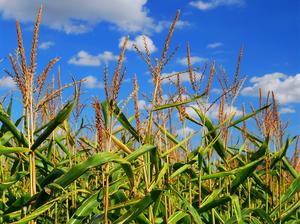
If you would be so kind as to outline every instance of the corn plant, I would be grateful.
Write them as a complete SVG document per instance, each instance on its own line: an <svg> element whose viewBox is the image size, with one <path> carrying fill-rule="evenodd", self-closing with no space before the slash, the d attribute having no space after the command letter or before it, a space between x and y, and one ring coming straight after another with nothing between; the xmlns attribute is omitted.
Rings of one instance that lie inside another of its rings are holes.
<svg viewBox="0 0 300 224"><path fill-rule="evenodd" d="M36 48L42 7L38 14L35 27L29 67L27 65L20 26L17 21L18 47L15 58L9 55L13 70L11 75L17 84L22 95L24 112L22 117L15 121L11 117L13 110L13 100L6 107L0 104L0 120L2 124L0 130L1 180L0 223L169 223L300 223L300 193L299 156L295 153L293 163L285 154L298 136L290 138L285 134L285 126L280 120L277 111L275 94L271 92L265 103L261 96L259 108L247 113L244 106L243 115L239 117L231 109L235 100L244 81L239 76L239 72L243 50L240 51L235 75L232 84L223 70L218 75L215 63L211 64L206 86L202 88L204 78L208 65L203 67L200 73L191 66L190 50L191 46L187 43L187 71L179 72L171 77L162 77L162 72L177 52L178 48L169 54L169 47L180 12L178 11L168 33L161 56L153 60L144 37L145 52L135 46L137 52L145 62L153 81L154 89L145 96L150 105L143 113L138 103L140 91L136 75L133 81L133 91L121 105L118 96L126 70L122 66L128 39L125 39L115 71L110 78L108 66L104 70L104 97L96 98L92 103L95 113L94 132L86 137L83 132L85 126L84 122L79 123L80 99L80 81L61 87L59 71L58 76L58 90L54 89L54 78L48 88L44 89L48 73L58 59L51 60L45 70L36 77ZM211 105L210 92L212 80L217 76L223 92ZM73 85L75 90L73 99L64 106L55 107L62 104L62 90ZM180 127L184 128L190 123L197 127L197 133L184 133L185 138L180 138L176 131ZM161 83L164 78L175 84L175 92L168 93L168 99L164 98L164 89ZM218 121L212 120L208 115L209 109L217 104L219 108ZM190 85L187 89L181 82L181 75L187 72L190 79ZM74 121L80 125L71 125L75 122L69 117L75 106L78 113ZM125 114L125 110L133 99L132 115ZM257 130L253 132L248 125L257 123ZM188 110L194 112L192 117Z"/></svg>

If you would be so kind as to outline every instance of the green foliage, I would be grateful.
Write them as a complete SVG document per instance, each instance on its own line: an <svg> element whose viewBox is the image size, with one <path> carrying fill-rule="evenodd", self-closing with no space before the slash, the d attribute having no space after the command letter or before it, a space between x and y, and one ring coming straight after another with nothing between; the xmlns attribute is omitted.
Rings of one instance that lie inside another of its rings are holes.
<svg viewBox="0 0 300 224"><path fill-rule="evenodd" d="M166 58L170 40L179 14L179 10L167 38L161 61L156 60L156 66L151 65L150 55L145 58L155 81L155 90L153 94L152 107L143 122L139 121L140 112L136 109L135 114L129 117L124 111L127 101L120 108L116 102L119 90L120 75L123 55L121 54L110 88L106 85L106 99L95 106L96 114L96 132L88 133L83 118L78 126L70 117L75 107L78 114L80 110L80 93L76 86L74 99L65 105L48 112L47 103L51 101L53 107L56 99L52 98L42 101L43 113L32 105L26 107L24 115L15 122L11 117L13 110L11 99L6 110L0 103L0 155L1 159L0 176L0 223L148 223L154 224L197 223L300 223L300 175L286 155L296 137L284 141L268 130L263 133L248 131L245 122L258 116L269 118L271 105L267 105L235 119L234 113L228 114L217 123L207 115L201 106L208 102L209 88L202 95L189 66L190 79L194 92L189 99L178 101L174 97L166 103L163 102L162 88L159 84L159 74L172 56ZM200 129L182 139L170 123L178 120L178 114L174 119L174 109L180 112L179 124L186 128L186 122L191 122ZM191 116L185 113L186 104L194 102L192 109L197 116ZM27 86L23 86L27 92L30 97L37 90ZM137 87L132 95L137 108ZM266 129L271 128L269 119L262 125ZM178 82L178 94L185 92ZM114 124L122 126L113 131ZM28 76L25 63L23 72ZM216 71L213 63L211 75ZM230 92L224 91L222 97L226 96ZM234 93L241 86L234 86ZM42 80L31 80L39 84ZM60 93L53 90L54 96Z"/></svg>

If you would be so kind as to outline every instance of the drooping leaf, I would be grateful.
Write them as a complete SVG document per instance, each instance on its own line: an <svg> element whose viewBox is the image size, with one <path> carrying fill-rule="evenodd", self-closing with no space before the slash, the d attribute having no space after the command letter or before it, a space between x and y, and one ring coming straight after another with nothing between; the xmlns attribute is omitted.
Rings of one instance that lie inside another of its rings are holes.
<svg viewBox="0 0 300 224"><path fill-rule="evenodd" d="M13 134L18 141L26 147L28 147L28 143L26 139L19 129L17 127L13 121L12 121L10 117L5 111L1 103L0 106L0 120L5 127Z"/></svg>
<svg viewBox="0 0 300 224"><path fill-rule="evenodd" d="M68 118L75 104L76 99L75 99L71 102L67 103L63 109L57 114L55 118L50 121L45 129L34 142L34 143L31 148L31 150L34 150L38 148L51 134L54 130Z"/></svg>
<svg viewBox="0 0 300 224"><path fill-rule="evenodd" d="M293 195L297 193L298 192L300 192L300 175L297 175L299 176L295 179L293 181L288 188L282 198L281 201L282 204L292 199Z"/></svg>
<svg viewBox="0 0 300 224"><path fill-rule="evenodd" d="M269 138L266 138L265 142L263 143L258 151L254 153L250 159L252 162L248 164L245 165L241 171L240 171L232 182L231 185L231 193L233 193L238 187L241 184L254 172L257 167L261 162L264 157L265 154L268 147L269 142Z"/></svg>
<svg viewBox="0 0 300 224"><path fill-rule="evenodd" d="M22 180L23 177L29 174L27 173L29 172L21 171L19 172L17 172L7 180L1 183L0 184L0 191L3 191L9 188L10 187L18 181Z"/></svg>
<svg viewBox="0 0 300 224"><path fill-rule="evenodd" d="M67 186L71 183L78 178L88 170L94 167L100 166L109 162L112 162L119 163L122 167L126 173L132 185L134 183L134 179L132 170L129 162L124 159L120 158L118 155L108 152L102 152L92 156L87 160L80 163L71 168L71 169L58 179L54 182L57 184L63 187Z"/></svg>
<svg viewBox="0 0 300 224"><path fill-rule="evenodd" d="M12 224L21 224L25 223L24 224L29 222L29 221L33 220L37 217L38 217L51 208L56 202L57 201L51 201L47 203L33 211L32 213L26 216L20 220L17 221Z"/></svg>
<svg viewBox="0 0 300 224"><path fill-rule="evenodd" d="M32 151L28 148L18 147L8 147L0 145L0 155L14 153L20 153L29 152Z"/></svg>
<svg viewBox="0 0 300 224"><path fill-rule="evenodd" d="M187 104L191 102L193 102L204 97L205 96L205 92L204 94L194 97L190 99L185 100L181 102L177 102L168 104L163 104L165 105L158 106L153 109L153 111L156 111L170 108L179 106Z"/></svg>
<svg viewBox="0 0 300 224"><path fill-rule="evenodd" d="M117 224L130 223L137 218L137 216L146 211L146 210L150 205L154 203L159 199L162 192L161 190L153 190L143 198L136 204L129 209L128 211L115 221L112 223Z"/></svg>
<svg viewBox="0 0 300 224"><path fill-rule="evenodd" d="M187 212L190 213L195 223L202 223L202 221L200 215L199 215L197 210L192 206L194 205L191 205L189 201L188 201L179 194L176 190L172 188L172 192L179 197L184 204L187 208Z"/></svg>
<svg viewBox="0 0 300 224"><path fill-rule="evenodd" d="M213 147L216 151L222 160L223 159L226 163L226 154L225 149L223 143L219 137L217 137L218 135L216 131L216 128L210 119L202 112L196 108L194 107L192 107L197 114L205 125L208 130L209 133L208 136L209 141L214 141L212 140L217 139L213 145Z"/></svg>
<svg viewBox="0 0 300 224"><path fill-rule="evenodd" d="M169 217L168 223L170 224L174 224L179 223L180 220L186 216L188 216L188 214L182 211L178 211L176 212Z"/></svg>

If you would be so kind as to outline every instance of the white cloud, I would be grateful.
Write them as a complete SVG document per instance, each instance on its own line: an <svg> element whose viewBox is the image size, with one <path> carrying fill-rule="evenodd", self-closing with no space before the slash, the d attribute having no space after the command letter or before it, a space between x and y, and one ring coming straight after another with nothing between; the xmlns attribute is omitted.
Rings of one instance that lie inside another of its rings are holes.
<svg viewBox="0 0 300 224"><path fill-rule="evenodd" d="M222 89L218 88L214 88L210 91L213 93L217 94L221 94L222 93Z"/></svg>
<svg viewBox="0 0 300 224"><path fill-rule="evenodd" d="M67 33L83 33L88 31L96 24L102 22L109 22L121 30L129 32L133 32L149 30L155 30L155 25L153 19L148 16L148 11L145 6L147 2L147 0L78 0L69 0L67 1L55 0L49 1L42 1L43 5L43 10L42 23L54 29L63 31ZM33 22L34 20L41 2L36 0L28 0L24 1L18 0L0 0L0 12L5 19L18 19L23 22Z"/></svg>
<svg viewBox="0 0 300 224"><path fill-rule="evenodd" d="M203 111L207 110L208 108L210 109L206 112L206 116L207 116L212 119L218 119L219 113L219 105L217 104L210 106L210 104L204 104L201 109ZM232 113L235 113L235 116L240 116L244 113L236 107L232 106L231 107L226 104L224 106L224 115L228 115ZM192 107L198 108L198 105L194 104L195 105L190 105L190 106L186 108L186 113L190 116L194 118L199 119L199 117L195 111Z"/></svg>
<svg viewBox="0 0 300 224"><path fill-rule="evenodd" d="M4 76L0 78L0 88L5 89L12 89L16 87L16 84L14 80L9 76Z"/></svg>
<svg viewBox="0 0 300 224"><path fill-rule="evenodd" d="M160 32L164 30L169 30L170 27L173 21L169 21L163 20L161 21L159 21L156 26L155 30L156 32ZM175 29L183 29L187 27L190 27L191 25L188 21L178 20L176 23Z"/></svg>
<svg viewBox="0 0 300 224"><path fill-rule="evenodd" d="M147 107L146 101L144 100L138 100L138 105L139 109L145 109L143 108Z"/></svg>
<svg viewBox="0 0 300 224"><path fill-rule="evenodd" d="M94 56L85 51L81 50L83 51L79 51L76 56L72 57L68 62L70 64L72 64L82 66L98 66L102 64L103 63L107 63L111 61L116 61L118 60L118 56L117 55L113 55L113 53L109 51L105 51L102 53Z"/></svg>
<svg viewBox="0 0 300 224"><path fill-rule="evenodd" d="M186 128L177 129L176 131L176 135L177 133L178 137L183 138L185 138L194 133L195 133L195 130L189 127L184 127Z"/></svg>
<svg viewBox="0 0 300 224"><path fill-rule="evenodd" d="M215 43L211 43L207 45L207 48L212 49L213 49L223 46L223 43L219 42L213 42Z"/></svg>
<svg viewBox="0 0 300 224"><path fill-rule="evenodd" d="M140 110L142 110L146 109L151 110L152 105L151 102L143 100L138 100L138 106ZM158 103L160 104L160 105L168 103L170 99L169 100L169 96L164 94L163 96L162 94L162 101Z"/></svg>
<svg viewBox="0 0 300 224"><path fill-rule="evenodd" d="M150 109L151 109L151 104L146 102L145 100L138 100L138 104L139 110Z"/></svg>
<svg viewBox="0 0 300 224"><path fill-rule="evenodd" d="M167 84L177 84L177 75L175 75L179 72L172 71L174 72L166 73L162 73L161 76L161 83L162 85ZM181 83L185 82L189 82L190 81L189 74L188 72L183 72L185 73L180 73L180 79ZM196 76L200 77L202 75L196 72L194 72L192 73L197 75ZM154 80L150 79L148 81L149 83L153 83L151 82Z"/></svg>
<svg viewBox="0 0 300 224"><path fill-rule="evenodd" d="M198 63L204 63L208 61L208 59L206 58L196 56L192 56L190 57L191 63L192 65ZM187 61L187 57L183 57L185 58L180 58L176 61L180 64L183 65L188 65Z"/></svg>
<svg viewBox="0 0 300 224"><path fill-rule="evenodd" d="M267 74L263 76L259 77L254 77L249 80L252 85L244 88L241 93L247 96L259 96L259 88L261 88L263 96L267 96L268 91L274 91L275 95L277 101L282 104L293 103L300 103L300 73L293 76L289 76L278 72L274 72L276 73Z"/></svg>
<svg viewBox="0 0 300 224"><path fill-rule="evenodd" d="M148 48L150 52L151 53L155 52L157 49L153 42L148 36L144 35L138 35L140 36L136 36L134 40L128 40L126 49L130 50L131 51L135 51L134 45L136 45L140 51L145 52L144 38L144 36L147 43ZM120 48L122 47L126 37L122 37L119 42L119 46Z"/></svg>
<svg viewBox="0 0 300 224"><path fill-rule="evenodd" d="M244 4L244 0L210 0L206 1L200 0L196 0L198 1L194 1L190 2L190 5L200 10L204 11L214 9L221 6L240 6Z"/></svg>
<svg viewBox="0 0 300 224"><path fill-rule="evenodd" d="M84 81L84 86L87 88L103 88L104 86L102 82L98 80L97 79L96 77L92 76L87 76L83 79Z"/></svg>
<svg viewBox="0 0 300 224"><path fill-rule="evenodd" d="M115 124L112 129L113 132L115 132L121 129L122 127L123 129L123 126L118 124Z"/></svg>
<svg viewBox="0 0 300 224"><path fill-rule="evenodd" d="M283 107L285 108L280 108L279 113L280 114L297 113L295 112L297 111L293 108L289 107Z"/></svg>
<svg viewBox="0 0 300 224"><path fill-rule="evenodd" d="M54 42L50 41L45 41L47 42L43 42L39 44L39 49L45 50L50 48L50 47L54 46Z"/></svg>

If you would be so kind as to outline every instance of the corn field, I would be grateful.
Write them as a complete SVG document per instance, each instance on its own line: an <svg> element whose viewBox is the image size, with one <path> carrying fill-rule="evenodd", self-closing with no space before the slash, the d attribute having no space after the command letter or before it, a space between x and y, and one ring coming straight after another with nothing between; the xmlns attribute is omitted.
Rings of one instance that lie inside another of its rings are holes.
<svg viewBox="0 0 300 224"><path fill-rule="evenodd" d="M52 59L40 75L36 71L37 44L42 8L39 9L34 30L30 58L26 58L20 24L16 22L18 50L9 56L12 68L6 71L14 80L22 97L23 115L17 120L12 120L13 108L13 100L0 104L0 130L1 180L0 223L9 223L164 223L168 224L179 223L300 223L300 186L298 136L289 136L286 132L286 124L281 121L278 114L275 93L271 92L265 100L260 92L259 107L241 105L244 113L239 117L231 109L245 80L238 76L244 49L239 52L235 76L232 82L224 71L218 71L214 62L199 70L191 66L190 45L186 46L188 68L184 72L189 74L190 83L188 88L181 84L181 71L170 77L161 77L162 72L177 52L178 48L173 51L169 50L170 43L180 12L178 11L169 30L160 58L152 59L146 39L144 39L145 50L135 46L137 53L149 68L149 75L153 82L153 91L147 91L148 108L139 108L138 100L141 96L137 75L133 81L133 89L127 99L120 100L118 96L126 70L123 65L128 38L124 42L114 71L111 75L107 66L103 71L104 91L90 103L96 115L94 121L87 125L80 115L83 108L80 100L82 80L74 81L67 85L60 85L60 70L48 86L46 82L49 73L58 62L59 58ZM212 78L218 78L222 92L217 99L210 99ZM180 127L185 128L189 123L196 127L196 132L183 132L184 138L179 137L177 131ZM65 103L63 93L67 87L75 90L72 99ZM218 119L213 120L207 114L212 106L218 107ZM165 79L173 85L173 92L166 92L161 83ZM296 146L293 158L286 157L287 150ZM76 118L69 116L74 112ZM246 107L252 112L246 113Z"/></svg>

